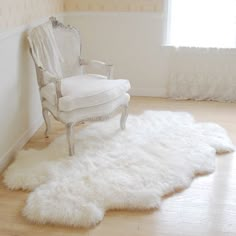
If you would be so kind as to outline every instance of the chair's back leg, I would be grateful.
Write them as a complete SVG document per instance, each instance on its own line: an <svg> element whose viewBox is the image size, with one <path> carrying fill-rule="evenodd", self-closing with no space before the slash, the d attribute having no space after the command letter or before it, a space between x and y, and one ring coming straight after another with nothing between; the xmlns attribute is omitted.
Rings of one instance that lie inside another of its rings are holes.
<svg viewBox="0 0 236 236"><path fill-rule="evenodd" d="M45 123L46 127L45 132L45 137L48 137L48 135L51 129L51 125L50 121L49 114L48 110L44 109L43 110L43 116Z"/></svg>
<svg viewBox="0 0 236 236"><path fill-rule="evenodd" d="M74 147L74 123L68 123L70 124L66 124L67 136L68 145L69 149L69 155L72 156L73 156L75 152Z"/></svg>
<svg viewBox="0 0 236 236"><path fill-rule="evenodd" d="M123 131L126 127L126 122L128 115L128 105L124 106L123 105L122 115L121 116L120 123L120 127Z"/></svg>

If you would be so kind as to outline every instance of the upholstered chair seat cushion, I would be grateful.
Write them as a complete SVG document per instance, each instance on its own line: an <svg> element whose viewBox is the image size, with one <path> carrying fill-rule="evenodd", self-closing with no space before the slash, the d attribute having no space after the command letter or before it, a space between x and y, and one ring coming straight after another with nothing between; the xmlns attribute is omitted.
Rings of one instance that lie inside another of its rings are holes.
<svg viewBox="0 0 236 236"><path fill-rule="evenodd" d="M130 98L129 94L128 93L124 93L124 94L113 100L107 103L105 103L101 105L94 106L81 108L71 111L67 112L63 111L58 113L57 112L56 106L52 105L52 104L45 100L43 103L43 106L51 110L54 115L55 116L60 117L60 121L61 120L65 123L71 123L75 122L75 123L82 120L86 120L90 118L97 117L102 117L107 118L118 108L122 105L129 102Z"/></svg>
<svg viewBox="0 0 236 236"><path fill-rule="evenodd" d="M130 88L130 84L128 80L119 79L115 80L108 80L104 77L99 75L80 75L67 78L61 80L61 86L62 96L59 100L59 107L60 111L67 112L72 111L76 109L94 106L101 105L109 102L121 96L127 92ZM56 95L55 86L52 82L41 88L41 96L47 100L51 105L56 105Z"/></svg>

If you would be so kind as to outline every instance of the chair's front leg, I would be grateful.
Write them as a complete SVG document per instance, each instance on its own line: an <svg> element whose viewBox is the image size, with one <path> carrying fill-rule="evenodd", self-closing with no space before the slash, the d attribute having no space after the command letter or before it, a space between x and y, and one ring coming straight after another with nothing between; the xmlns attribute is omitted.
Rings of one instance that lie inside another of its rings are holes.
<svg viewBox="0 0 236 236"><path fill-rule="evenodd" d="M49 113L47 109L43 109L43 117L45 122L46 128L45 133L45 137L48 138L48 135L51 129L51 125L49 116L48 112Z"/></svg>
<svg viewBox="0 0 236 236"><path fill-rule="evenodd" d="M75 152L74 148L75 150L74 145L74 123L68 123L70 124L66 124L67 136L68 145L69 149L69 155L72 156L73 156Z"/></svg>
<svg viewBox="0 0 236 236"><path fill-rule="evenodd" d="M123 106L122 115L121 116L120 123L120 127L123 131L126 127L126 122L128 115L128 105L124 105L126 106Z"/></svg>
<svg viewBox="0 0 236 236"><path fill-rule="evenodd" d="M107 78L109 79L113 79L114 68L113 65L108 65L107 68L108 68L107 73Z"/></svg>

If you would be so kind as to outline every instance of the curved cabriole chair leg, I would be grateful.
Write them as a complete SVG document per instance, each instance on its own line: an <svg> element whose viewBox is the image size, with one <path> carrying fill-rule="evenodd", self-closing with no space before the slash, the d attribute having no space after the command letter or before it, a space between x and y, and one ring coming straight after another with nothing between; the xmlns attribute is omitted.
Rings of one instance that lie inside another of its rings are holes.
<svg viewBox="0 0 236 236"><path fill-rule="evenodd" d="M120 127L123 131L126 127L126 122L128 115L128 106L124 106L123 109L120 121Z"/></svg>
<svg viewBox="0 0 236 236"><path fill-rule="evenodd" d="M68 145L69 149L69 156L73 156L75 154L74 139L74 123L68 123L70 124L66 124L67 136Z"/></svg>
<svg viewBox="0 0 236 236"><path fill-rule="evenodd" d="M50 130L51 130L51 124L49 116L49 114L48 110L44 109L43 110L43 116L45 123L46 126L45 133L44 133L46 138L48 138Z"/></svg>

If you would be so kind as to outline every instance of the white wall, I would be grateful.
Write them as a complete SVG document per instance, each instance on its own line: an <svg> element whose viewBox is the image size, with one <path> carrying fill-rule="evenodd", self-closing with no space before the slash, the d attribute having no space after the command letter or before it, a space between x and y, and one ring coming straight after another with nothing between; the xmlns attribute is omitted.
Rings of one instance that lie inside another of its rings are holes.
<svg viewBox="0 0 236 236"><path fill-rule="evenodd" d="M35 70L33 62L29 52L29 47L27 39L27 33L29 29L38 25L48 20L48 17L44 17L30 24L18 27L13 30L5 31L0 34L0 76L1 80L0 93L0 140L0 172L12 158L15 152L22 148L35 132L42 124L43 121L41 111L41 104ZM56 17L63 22L64 18L61 14Z"/></svg>
<svg viewBox="0 0 236 236"><path fill-rule="evenodd" d="M41 106L35 70L31 57L29 53L29 48L27 38L27 31L31 28L47 20L49 18L41 18L41 19L29 25L22 26L13 30L5 31L0 34L0 115L0 172L11 159L16 151L23 147L23 146L40 126L42 123ZM59 16L57 17L63 22L63 17Z"/></svg>
<svg viewBox="0 0 236 236"><path fill-rule="evenodd" d="M165 42L166 19L165 13L140 13L98 12L82 13L77 12L65 14L65 22L79 28L81 33L83 46L82 51L83 57L103 60L115 64L115 74L116 78L124 78L130 80L132 86L131 95L169 97L180 99L215 100L220 101L236 101L236 49L221 49L213 48L209 49L193 48L176 48L168 46L163 46Z"/></svg>
<svg viewBox="0 0 236 236"><path fill-rule="evenodd" d="M132 89L131 94L136 95L165 96L166 83L166 79L168 71L168 64L166 63L168 60L168 50L163 51L162 45L163 37L163 16L159 13L117 13L67 13L65 16L65 22L79 28L81 33L82 43L82 56L86 58L103 60L115 64L115 77L120 78L129 79L132 85Z"/></svg>
<svg viewBox="0 0 236 236"><path fill-rule="evenodd" d="M0 143L0 169L11 157L13 152L18 148L23 145L32 134L38 127L41 122L39 93L38 93L34 69L31 59L28 52L28 46L26 40L26 35L24 31L20 30L19 32L14 32L12 33L6 32L0 36L0 76L1 80L0 93L0 109L1 113L0 120L0 128L1 132Z"/></svg>

